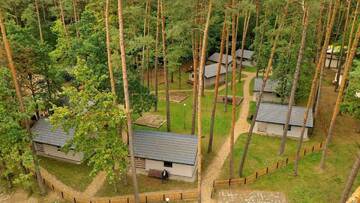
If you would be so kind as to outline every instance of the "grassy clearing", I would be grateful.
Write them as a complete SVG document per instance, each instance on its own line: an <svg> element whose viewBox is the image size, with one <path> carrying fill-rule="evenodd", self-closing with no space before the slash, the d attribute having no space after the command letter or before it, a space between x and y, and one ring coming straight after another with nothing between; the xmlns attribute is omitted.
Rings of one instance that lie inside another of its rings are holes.
<svg viewBox="0 0 360 203"><path fill-rule="evenodd" d="M292 156L296 153L297 141L293 140L288 140L285 153L281 156L278 156L278 152L281 140L280 138L274 137L265 136L254 134L253 135L249 150L247 159L245 164L244 173L245 176L249 175L253 173L257 170L273 164L278 160L281 160L289 156ZM239 168L239 161L242 155L247 135L247 133L241 135L235 144L235 148L234 152L235 162L234 171L236 177L238 174ZM221 176L221 178L229 178L229 160L227 160L224 165ZM314 140L305 143L305 146L310 146L317 142Z"/></svg>
<svg viewBox="0 0 360 203"><path fill-rule="evenodd" d="M168 190L187 189L196 188L197 183L196 182L192 183L181 181L170 180L162 182L160 179L152 178L150 178L144 175L138 175L137 178L138 178L139 188L139 192L150 192L157 191ZM115 192L115 185L106 183L104 185L97 193L96 196L104 197L105 196L114 196L121 195L132 194L133 190L133 186L130 175L128 178L127 183L123 182L116 185L118 192Z"/></svg>
<svg viewBox="0 0 360 203"><path fill-rule="evenodd" d="M316 153L308 156L301 160L299 166L299 174L297 177L293 176L293 165L291 164L287 167L279 170L270 175L262 177L254 183L242 188L246 190L250 189L274 191L280 191L285 193L289 202L338 202L346 180L356 155L359 148L357 143L360 143L360 135L356 134L354 128L360 125L360 121L351 118L345 115L338 116L338 118L329 152L325 171L319 170L319 164L321 157L321 153ZM269 137L263 137L254 135L245 167L245 176L255 171L256 169L260 169L270 163L274 163L278 159L282 158L277 155L280 139ZM329 71L326 76L322 93L319 115L316 121L313 135L305 145L310 145L315 142L319 142L325 139L336 98L336 93L333 92L333 88L328 81L333 78L333 74ZM245 136L241 136L235 146L235 162L236 160L235 171L237 171L240 157L244 144ZM295 155L296 141L287 141L286 154L291 155ZM227 161L224 166L222 173L222 178L228 178L229 164ZM353 190L360 184L360 177L357 177Z"/></svg>
<svg viewBox="0 0 360 203"><path fill-rule="evenodd" d="M76 190L80 191L84 191L91 182L93 178L90 175L91 170L88 166L84 164L78 165L57 160L44 157L39 157L40 159L40 165L50 172L52 174L56 176L60 181Z"/></svg>
<svg viewBox="0 0 360 203"><path fill-rule="evenodd" d="M228 106L228 111L224 113L224 104L218 103L217 106L215 122L214 131L214 137L213 152L209 154L207 152L206 154L207 148L210 128L211 112L213 104L213 92L205 92L205 95L202 99L202 110L203 140L202 149L204 154L203 163L205 169L211 161L213 157L216 153L225 140L228 135L231 125L231 105ZM189 97L182 103L170 103L171 121L171 132L177 133L190 134L191 132L192 110L192 95L189 91ZM165 102L164 100L160 100L157 114L165 116L166 115ZM166 131L166 123L160 129L156 129L140 126L135 125L135 129L150 130L155 130ZM238 84L239 95L242 95L242 83ZM236 115L239 116L239 106L238 106Z"/></svg>
<svg viewBox="0 0 360 203"><path fill-rule="evenodd" d="M243 70L243 71L250 72L256 72L257 70L258 69L254 66L245 66Z"/></svg>

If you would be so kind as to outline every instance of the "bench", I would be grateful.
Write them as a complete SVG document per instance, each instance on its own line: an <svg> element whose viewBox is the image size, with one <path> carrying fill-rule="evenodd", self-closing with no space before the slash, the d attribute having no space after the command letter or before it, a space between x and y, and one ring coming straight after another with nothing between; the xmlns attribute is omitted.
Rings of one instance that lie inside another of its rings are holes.
<svg viewBox="0 0 360 203"><path fill-rule="evenodd" d="M163 173L164 171L154 169L150 169L148 173L148 177L152 177L164 180L165 179L167 179L169 175L168 171L166 171L166 175L164 177Z"/></svg>

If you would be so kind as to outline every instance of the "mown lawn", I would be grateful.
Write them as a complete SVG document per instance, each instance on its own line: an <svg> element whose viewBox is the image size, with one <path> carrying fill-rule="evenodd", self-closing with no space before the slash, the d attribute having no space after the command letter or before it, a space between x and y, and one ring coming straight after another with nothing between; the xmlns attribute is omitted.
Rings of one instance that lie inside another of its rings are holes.
<svg viewBox="0 0 360 203"><path fill-rule="evenodd" d="M162 182L162 180L154 178L150 178L144 175L139 175L137 176L139 187L139 192L147 192L171 190L196 188L197 184L197 182L196 181L192 183L188 182L172 180L169 180ZM107 181L104 185L97 193L96 196L102 197L109 196L113 196L131 194L133 193L133 186L131 176L128 176L128 177L127 181L123 181L119 183L115 186L114 184L109 184ZM115 191L115 187L117 188L117 192Z"/></svg>
<svg viewBox="0 0 360 203"><path fill-rule="evenodd" d="M262 177L254 183L242 188L246 190L252 189L257 190L280 191L285 193L289 202L338 202L358 150L359 150L358 143L360 143L360 135L355 132L355 126L360 126L360 121L351 118L345 115L340 115L337 120L333 138L330 148L325 171L319 170L319 164L321 157L321 153L315 153L307 156L299 162L299 174L296 178L293 174L293 164L279 170L269 175ZM280 138L267 137L254 135L250 148L244 171L246 176L268 165L276 162L276 160L285 158L285 156L279 157L277 154L280 142ZM327 72L322 93L319 115L316 120L313 134L309 141L304 143L307 146L325 139L336 98L337 93L334 93L333 88L328 81L333 78L333 73ZM238 172L238 167L245 141L245 135L242 135L236 143L235 148L235 171ZM288 140L286 147L286 155L295 155L297 141ZM222 178L228 178L229 170L228 160L223 167ZM354 184L353 190L360 185L360 178L359 176Z"/></svg>
<svg viewBox="0 0 360 203"><path fill-rule="evenodd" d="M214 130L214 137L213 152L209 154L207 153L207 149L210 127L211 116L211 112L213 104L213 92L205 92L205 95L202 99L202 115L203 137L202 148L204 157L203 158L203 165L205 169L211 161L213 157L216 153L225 140L228 135L231 125L231 105L228 105L228 111L224 113L224 104L218 103L217 106ZM182 103L170 103L171 121L171 132L187 134L191 134L192 110L192 93L188 91L189 97ZM165 102L164 100L160 100L159 103L158 112L153 113L165 116L166 115ZM135 125L135 129L149 130L158 131L166 131L166 123L159 129L151 128ZM243 83L237 83L237 92L239 96L243 96ZM240 106L238 106L236 116L238 116L239 112ZM231 92L231 87L229 87L229 92ZM221 95L222 91L218 94Z"/></svg>
<svg viewBox="0 0 360 203"><path fill-rule="evenodd" d="M40 161L40 165L46 169L50 173L56 176L60 181L76 190L80 191L84 191L91 182L93 178L90 175L91 170L87 165L83 164L78 165L57 160L39 156Z"/></svg>

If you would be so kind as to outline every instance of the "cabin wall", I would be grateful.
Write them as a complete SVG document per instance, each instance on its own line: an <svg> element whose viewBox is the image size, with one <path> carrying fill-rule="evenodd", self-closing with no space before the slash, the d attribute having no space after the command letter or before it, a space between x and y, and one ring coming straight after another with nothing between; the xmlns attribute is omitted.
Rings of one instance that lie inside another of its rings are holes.
<svg viewBox="0 0 360 203"><path fill-rule="evenodd" d="M36 150L38 155L46 156L46 157L58 159L74 163L81 163L83 159L83 153L77 152L73 152L75 151L71 150L67 153L60 151L60 148L55 146L46 144L37 143L35 144L35 148Z"/></svg>
<svg viewBox="0 0 360 203"><path fill-rule="evenodd" d="M159 170L161 171L165 169L166 170L170 173L170 177L172 175L183 176L187 177L192 178L194 173L195 167L194 165L189 165L174 163L173 162L172 167L165 167L163 161L161 161L146 159L145 162L145 170L147 171L151 169Z"/></svg>
<svg viewBox="0 0 360 203"><path fill-rule="evenodd" d="M260 134L272 136L281 136L283 135L283 131L284 125L280 124L276 124L263 122L260 122L256 121L254 129L255 129L255 133ZM291 128L288 132L287 136L291 138L299 139L301 134L301 127L297 126L291 126ZM305 128L304 136L304 140L308 140L308 128Z"/></svg>

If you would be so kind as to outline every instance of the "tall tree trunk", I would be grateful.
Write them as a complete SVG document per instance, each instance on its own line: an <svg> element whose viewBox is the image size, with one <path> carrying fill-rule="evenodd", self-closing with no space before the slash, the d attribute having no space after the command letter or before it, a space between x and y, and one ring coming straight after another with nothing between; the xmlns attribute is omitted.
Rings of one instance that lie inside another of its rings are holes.
<svg viewBox="0 0 360 203"><path fill-rule="evenodd" d="M110 39L109 26L109 8L110 0L106 0L105 15L105 21L106 39L107 58L109 72L110 82L111 87L111 91L114 97L114 102L115 104L117 99L116 97L115 82L113 74L113 71L111 57Z"/></svg>
<svg viewBox="0 0 360 203"><path fill-rule="evenodd" d="M288 7L291 0L288 0L284 9L284 13L282 17L280 19L280 23L274 40L273 43L270 56L266 70L264 74L262 87L261 88L259 96L256 102L256 109L254 114L252 120L248 134L244 148L244 152L241 158L239 168L239 176L242 177L243 175L243 171L250 144L255 124L262 98L263 93L272 68L273 60L280 35L281 32L285 23L285 20L287 16L288 12Z"/></svg>
<svg viewBox="0 0 360 203"><path fill-rule="evenodd" d="M320 3L320 7L319 16L316 28L317 29L316 34L317 44L316 48L317 46L316 60L315 58L316 63L318 61L321 50L321 46L323 37L323 23L322 23L324 8L325 4L324 0L322 0Z"/></svg>
<svg viewBox="0 0 360 203"><path fill-rule="evenodd" d="M234 134L236 118L236 99L235 101L236 93L236 49L237 31L236 33L237 25L237 15L233 11L232 16L232 24L231 28L232 34L232 43L231 47L232 63L232 84L231 82L232 88L232 119L231 124L230 145L230 163L229 161L230 167L230 174L229 172L230 178L233 178L234 174ZM231 5L231 6L233 10L236 6L235 0L232 0Z"/></svg>
<svg viewBox="0 0 360 203"><path fill-rule="evenodd" d="M62 0L59 0L60 15L63 26L63 27L66 37L68 34L65 22L64 10L63 9Z"/></svg>
<svg viewBox="0 0 360 203"><path fill-rule="evenodd" d="M146 59L147 75L147 86L149 90L150 88L150 58L149 60L150 54L150 47L148 46L146 46ZM151 35L150 34L150 25L151 9L151 0L149 0L148 4L147 19L147 36Z"/></svg>
<svg viewBox="0 0 360 203"><path fill-rule="evenodd" d="M192 121L191 134L195 134L196 122L197 101L198 82L199 78L198 72L199 58L199 49L200 39L199 35L198 30L193 30L193 56L193 73L194 77L193 82L193 102ZM195 13L198 14L199 12L199 1L197 1L195 7ZM198 25L199 23L199 18L197 15L194 20L195 25Z"/></svg>
<svg viewBox="0 0 360 203"><path fill-rule="evenodd" d="M325 162L327 157L327 153L328 145L330 144L333 134L333 132L337 117L340 111L340 106L343 99L343 95L346 88L347 79L348 79L349 72L352 66L354 55L355 57L357 46L359 41L360 35L360 26L358 26L354 41L351 48L349 57L348 57L346 62L345 64L343 76L340 87L338 95L334 109L332 117L328 131L326 141L323 149L322 156L320 164L321 169L325 169Z"/></svg>
<svg viewBox="0 0 360 203"><path fill-rule="evenodd" d="M216 76L215 83L215 89L213 102L213 106L211 114L210 127L209 141L208 146L208 153L212 152L212 148L214 135L214 132L215 118L218 94L219 82L220 76L220 72L222 67L222 63L221 63L223 58L224 44L225 38L227 34L226 33L227 28L226 21L227 14L225 13L223 26L222 30L220 48L220 52L219 59L220 63L218 63Z"/></svg>
<svg viewBox="0 0 360 203"><path fill-rule="evenodd" d="M37 18L39 33L40 41L43 43L44 42L42 30L40 16L39 9L38 0L35 0L35 5Z"/></svg>
<svg viewBox="0 0 360 203"><path fill-rule="evenodd" d="M360 150L357 155L356 159L353 165L350 173L348 178L340 200L340 203L345 203L348 197L354 182L356 178L360 168Z"/></svg>
<svg viewBox="0 0 360 203"><path fill-rule="evenodd" d="M125 102L125 110L127 122L128 132L129 142L129 146L131 169L133 185L134 199L136 203L140 202L138 186L136 171L135 162L134 152L133 137L132 121L131 117L131 113L129 97L128 84L127 74L126 59L125 45L124 38L124 29L122 4L122 0L118 0L118 4L119 34L119 43L121 58L122 75L123 81L124 96Z"/></svg>
<svg viewBox="0 0 360 203"><path fill-rule="evenodd" d="M283 154L285 150L286 139L288 131L289 124L291 116L293 104L294 104L295 96L296 91L300 74L300 70L302 63L303 56L305 47L306 39L308 24L308 17L309 13L308 12L308 8L304 8L303 20L302 27L302 34L301 43L298 56L296 67L293 80L291 92L289 100L288 108L283 134L279 151L279 155Z"/></svg>
<svg viewBox="0 0 360 203"><path fill-rule="evenodd" d="M294 168L294 175L297 176L298 172L298 164L300 156L300 152L302 147L305 130L305 128L307 121L310 109L312 108L316 91L316 87L319 74L320 70L323 68L325 61L326 56L326 52L328 47L332 30L336 16L337 11L339 7L340 1L341 0L336 0L330 19L329 24L327 25L324 43L322 49L319 60L317 64L313 78L313 79L309 96L307 103L307 106L304 115L303 123L302 125L300 137L297 148L295 161Z"/></svg>
<svg viewBox="0 0 360 203"><path fill-rule="evenodd" d="M263 52L262 48L264 36L265 29L262 27L261 26L260 33L260 41L258 49L257 58L258 59L260 59L262 55L262 50ZM258 78L260 70L260 69L259 65L256 65L256 78ZM267 19L267 14L266 11L264 16L265 16L264 18L266 19L264 20L266 23Z"/></svg>
<svg viewBox="0 0 360 203"><path fill-rule="evenodd" d="M251 12L249 11L247 11L244 19L243 31L242 36L241 53L240 61L239 66L239 77L238 82L241 83L242 64L243 57L244 53L244 49L246 41L246 37L248 29L250 17L251 17Z"/></svg>
<svg viewBox="0 0 360 203"><path fill-rule="evenodd" d="M1 32L5 50L8 62L8 66L11 72L12 77L15 89L15 91L19 104L19 108L20 112L24 113L26 112L24 104L23 99L17 77L17 73L13 60L11 48L7 38L6 33L5 26L3 20L2 10L0 8L0 32ZM36 177L39 188L42 195L45 195L46 191L45 187L43 183L39 164L36 153L35 147L33 142L31 140L31 147L33 158L33 165L34 163ZM26 128L26 129L29 134L31 134L30 127L30 125L28 119L24 120Z"/></svg>
<svg viewBox="0 0 360 203"><path fill-rule="evenodd" d="M181 89L181 68L179 65L178 72L179 70L178 75L178 88Z"/></svg>
<svg viewBox="0 0 360 203"><path fill-rule="evenodd" d="M255 0L256 12L256 27L260 26L259 25L259 20L260 12L260 8L261 4L260 6L260 0Z"/></svg>
<svg viewBox="0 0 360 203"><path fill-rule="evenodd" d="M230 28L226 27L226 39L225 44L226 42L226 46L225 50L226 48L225 54L226 58L225 59L225 66L226 70L225 77L225 97L224 112L227 112L228 100L227 101L228 95L228 73L229 69L228 58L229 42L229 29Z"/></svg>
<svg viewBox="0 0 360 203"><path fill-rule="evenodd" d="M142 48L142 53L141 58L142 56L141 63L141 80L143 84L144 86L145 84L144 72L146 69L145 67L146 61L145 57L146 45L143 45ZM148 10L150 5L149 4L149 0L146 0L145 12L143 28L143 37L146 37L147 33L147 18Z"/></svg>
<svg viewBox="0 0 360 203"><path fill-rule="evenodd" d="M316 94L315 99L314 105L315 103L314 112L314 116L313 114L314 120L316 120L319 110L320 100L321 92L321 88L319 88L323 85L321 83L323 75L323 71L325 67L323 67L327 64L323 63L325 64L321 67L320 74L319 84L315 84L317 85L317 87L316 91L315 96ZM330 1L328 8L327 20L326 27L326 28L329 27L331 20L331 18L333 10L333 5L334 7L333 1ZM318 64L320 60L320 56L322 52L322 48L320 44L320 48L318 60L317 59L316 64ZM326 61L327 55L326 56L324 60Z"/></svg>
<svg viewBox="0 0 360 203"><path fill-rule="evenodd" d="M337 69L336 82L334 90L336 92L339 86L340 75L341 73L342 60L344 52L344 48L348 26L350 11L351 6L351 2L350 0L346 3L348 3L346 11L345 23L343 31L342 43L341 44L340 50L340 54L339 58L337 62Z"/></svg>
<svg viewBox="0 0 360 203"><path fill-rule="evenodd" d="M359 6L360 2L358 0L356 7L355 12L354 10L354 15L352 24L350 33L349 38L347 49L348 49L346 57L346 60L349 56L350 52L349 50L352 44L354 29L355 31L356 22L358 22L357 18L358 20Z"/></svg>
<svg viewBox="0 0 360 203"><path fill-rule="evenodd" d="M197 157L198 179L198 193L199 197L198 198L199 202L201 202L202 188L201 190L202 184L202 151L201 153L202 145L202 98L201 91L200 91L203 85L203 77L200 77L199 82L199 88L197 97L198 101L197 100L198 105L197 108L198 136ZM207 17L203 34L203 41L201 51L200 68L199 75L203 75L204 68L201 68L205 66L206 56L207 43L210 20L212 8L212 0L209 0Z"/></svg>
<svg viewBox="0 0 360 203"><path fill-rule="evenodd" d="M77 7L77 3L76 1L78 0L74 0L72 1L73 7L73 11L75 26L76 32L76 36L79 37L79 32L77 22L78 24Z"/></svg>
<svg viewBox="0 0 360 203"><path fill-rule="evenodd" d="M155 85L155 98L156 96L154 111L156 112L158 108L158 67L159 61L158 57L159 53L158 47L159 43L159 39L160 25L160 0L157 0L157 9L156 26L156 32L155 49Z"/></svg>
<svg viewBox="0 0 360 203"><path fill-rule="evenodd" d="M341 26L341 25L343 21L344 14L343 13L339 13L338 24L337 22L337 27L334 39L334 42L336 42L338 38L340 32ZM329 70L331 67L331 63L334 56L335 44L333 44L333 48L332 48L330 60L328 66ZM338 11L341 12L341 9Z"/></svg>
<svg viewBox="0 0 360 203"><path fill-rule="evenodd" d="M166 103L166 115L167 127L167 131L170 132L171 128L170 107L169 90L168 71L166 59L166 40L165 23L164 4L165 3L161 0L161 5L160 3L161 9L162 27L162 33L163 57L164 75L165 85Z"/></svg>

